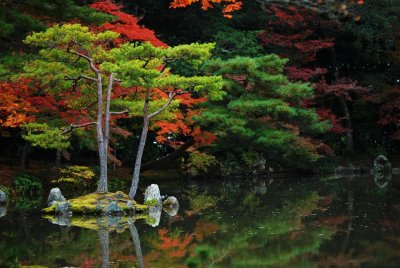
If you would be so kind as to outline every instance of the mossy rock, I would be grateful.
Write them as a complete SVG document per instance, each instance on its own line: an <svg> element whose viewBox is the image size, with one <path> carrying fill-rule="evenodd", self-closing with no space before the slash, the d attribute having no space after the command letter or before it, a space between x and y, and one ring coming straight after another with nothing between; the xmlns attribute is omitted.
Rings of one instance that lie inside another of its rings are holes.
<svg viewBox="0 0 400 268"><path fill-rule="evenodd" d="M72 213L77 215L86 214L103 214L106 207L112 203L110 202L115 202L119 206L126 212L131 213L131 212L147 210L149 206L145 205L137 204L134 200L130 199L127 195L119 191L115 193L108 193L102 194L98 193L94 193L67 200L70 204ZM57 202L51 206L42 210L44 213L49 214L54 213L57 206ZM127 204L129 201L132 203L132 207L128 207Z"/></svg>
<svg viewBox="0 0 400 268"><path fill-rule="evenodd" d="M119 233L124 232L129 227L129 223L141 219L148 221L149 216L145 214L137 214L133 216L123 216L119 217L111 216L102 216L98 217L92 216L73 216L68 219L69 224L67 225L81 228L93 230L102 230L115 231ZM59 220L57 216L53 215L46 215L42 217L55 224L58 224Z"/></svg>

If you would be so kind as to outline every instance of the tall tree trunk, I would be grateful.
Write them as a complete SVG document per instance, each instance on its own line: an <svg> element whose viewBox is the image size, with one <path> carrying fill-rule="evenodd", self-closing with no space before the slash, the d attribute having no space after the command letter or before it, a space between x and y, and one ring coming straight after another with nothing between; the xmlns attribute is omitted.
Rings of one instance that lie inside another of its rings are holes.
<svg viewBox="0 0 400 268"><path fill-rule="evenodd" d="M139 268L144 268L144 261L142 252L141 248L139 235L135 226L133 222L131 222L130 224L129 222L129 227L133 241L137 258L139 266Z"/></svg>
<svg viewBox="0 0 400 268"><path fill-rule="evenodd" d="M346 136L346 140L347 144L346 147L346 151L349 153L353 153L354 151L353 132L351 120L351 116L346 101L343 96L339 96L339 101L342 107L346 122L346 129L347 127ZM337 65L336 56L336 52L334 47L332 47L331 52L331 59L334 72L333 74L334 76L334 80L338 80L339 78L339 70Z"/></svg>
<svg viewBox="0 0 400 268"><path fill-rule="evenodd" d="M347 152L351 153L355 152L354 151L353 130L351 121L351 117L346 100L345 101L344 97L340 96L339 99L340 102L343 110L344 112L346 123L346 129L347 127L346 136L347 144L346 148Z"/></svg>
<svg viewBox="0 0 400 268"><path fill-rule="evenodd" d="M21 156L20 169L24 171L29 164L28 161L28 157L30 153L31 149L31 143L27 141L26 140Z"/></svg>
<svg viewBox="0 0 400 268"><path fill-rule="evenodd" d="M58 170L60 168L61 162L61 149L57 149L56 152L55 166Z"/></svg>
<svg viewBox="0 0 400 268"><path fill-rule="evenodd" d="M96 72L97 82L97 89L98 105L96 130L97 134L98 149L100 166L100 178L98 183L97 192L100 193L104 193L108 192L107 175L107 156L105 148L105 144L103 132L103 99L102 84L102 80L100 72Z"/></svg>
<svg viewBox="0 0 400 268"><path fill-rule="evenodd" d="M146 97L144 107L144 115L143 117L144 119L142 131L139 144L135 163L132 181L129 193L129 196L132 200L135 196L137 191L139 180L141 164L141 162L147 137L149 125L149 119L148 115L149 111L150 91L149 88L146 92Z"/></svg>
<svg viewBox="0 0 400 268"><path fill-rule="evenodd" d="M102 251L102 268L108 268L109 266L109 231L107 230L98 230L98 233L101 245Z"/></svg>
<svg viewBox="0 0 400 268"><path fill-rule="evenodd" d="M195 144L195 140L194 139L190 139L184 144L182 146L165 157L160 159L148 162L145 163L141 165L141 172L157 167L159 169L163 169L168 168L169 165L170 167L171 162L177 159L183 155L191 146Z"/></svg>

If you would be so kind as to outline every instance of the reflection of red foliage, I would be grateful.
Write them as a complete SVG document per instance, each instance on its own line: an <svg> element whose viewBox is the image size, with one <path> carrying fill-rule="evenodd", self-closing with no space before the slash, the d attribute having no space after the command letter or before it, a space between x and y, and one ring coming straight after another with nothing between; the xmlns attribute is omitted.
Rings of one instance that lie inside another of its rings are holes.
<svg viewBox="0 0 400 268"><path fill-rule="evenodd" d="M164 228L158 231L159 237L161 241L161 245L160 243L159 248L161 250L168 250L169 252L169 256L174 257L182 257L186 255L188 248L188 246L193 239L193 236L186 234L182 237L176 237L178 238L168 236L168 229Z"/></svg>
<svg viewBox="0 0 400 268"><path fill-rule="evenodd" d="M217 224L200 221L199 220L196 224L196 228L194 234L195 237L197 241L201 241L206 237L214 233L218 230L218 226Z"/></svg>
<svg viewBox="0 0 400 268"><path fill-rule="evenodd" d="M82 264L81 262L80 267L84 268L88 268L93 267L96 263L97 265L97 258L92 258L88 256L81 256L80 259L83 259Z"/></svg>

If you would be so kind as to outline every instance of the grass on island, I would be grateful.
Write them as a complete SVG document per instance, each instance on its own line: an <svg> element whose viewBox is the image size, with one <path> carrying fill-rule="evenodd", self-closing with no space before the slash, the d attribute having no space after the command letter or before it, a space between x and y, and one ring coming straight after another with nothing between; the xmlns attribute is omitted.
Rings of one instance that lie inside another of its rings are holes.
<svg viewBox="0 0 400 268"><path fill-rule="evenodd" d="M119 191L115 193L106 193L102 194L98 193L94 193L67 200L71 206L71 210L73 214L102 214L107 206L112 202L116 202L123 210L127 212L134 211L142 211L148 209L148 205L144 205L138 204L133 200L128 197L125 193ZM47 214L55 212L57 204L55 204L47 208L44 208L42 211ZM132 202L132 208L129 208L127 205L128 201Z"/></svg>

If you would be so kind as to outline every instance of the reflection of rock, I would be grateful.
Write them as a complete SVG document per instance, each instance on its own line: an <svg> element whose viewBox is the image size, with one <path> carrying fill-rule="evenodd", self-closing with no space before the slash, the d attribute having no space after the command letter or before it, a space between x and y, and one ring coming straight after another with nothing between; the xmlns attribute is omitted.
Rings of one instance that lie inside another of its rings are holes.
<svg viewBox="0 0 400 268"><path fill-rule="evenodd" d="M55 221L51 223L56 224L57 224L61 226L70 226L71 224L71 215L58 215L55 219Z"/></svg>
<svg viewBox="0 0 400 268"><path fill-rule="evenodd" d="M7 197L6 193L0 190L0 204L3 204L7 202Z"/></svg>
<svg viewBox="0 0 400 268"><path fill-rule="evenodd" d="M375 159L373 168L371 172L374 177L374 181L377 186L381 188L382 188L386 187L391 179L392 175L392 168L391 164L388 159L384 156L380 155Z"/></svg>
<svg viewBox="0 0 400 268"><path fill-rule="evenodd" d="M62 194L59 188L52 188L50 192L47 200L47 204L50 206L51 205L55 203L53 202L65 202L66 200L64 196Z"/></svg>
<svg viewBox="0 0 400 268"><path fill-rule="evenodd" d="M163 203L163 210L168 214L171 216L175 216L178 212L179 208L179 203L177 199L175 197L171 196L170 195Z"/></svg>
<svg viewBox="0 0 400 268"><path fill-rule="evenodd" d="M72 215L71 208L71 206L69 202L59 202L61 203L57 203L55 210L56 214L63 215Z"/></svg>
<svg viewBox="0 0 400 268"><path fill-rule="evenodd" d="M7 207L3 206L1 206L0 209L0 218L6 215L7 213Z"/></svg>
<svg viewBox="0 0 400 268"><path fill-rule="evenodd" d="M106 216L106 220L109 226L112 227L118 227L118 224L120 224L122 220L122 217L120 216Z"/></svg>
<svg viewBox="0 0 400 268"><path fill-rule="evenodd" d="M334 172L335 177L345 177L358 175L363 174L366 172L365 169L358 167L349 167L337 166L339 167L335 167Z"/></svg>
<svg viewBox="0 0 400 268"><path fill-rule="evenodd" d="M161 216L162 209L161 206L156 206L152 207L149 207L148 216L148 217L146 220L147 223L153 227L157 227L159 225Z"/></svg>
<svg viewBox="0 0 400 268"><path fill-rule="evenodd" d="M263 181L258 185L256 185L254 189L256 194L261 195L266 195L267 189L265 181Z"/></svg>
<svg viewBox="0 0 400 268"><path fill-rule="evenodd" d="M124 213L123 209L114 201L113 201L105 208L104 213L108 215L120 215Z"/></svg>
<svg viewBox="0 0 400 268"><path fill-rule="evenodd" d="M393 168L392 170L392 174L397 175L399 175L400 173L400 168Z"/></svg>
<svg viewBox="0 0 400 268"><path fill-rule="evenodd" d="M153 200L157 201L156 202L156 206L160 205L161 203L161 197L159 188L157 184L150 184L152 185L148 186L145 192L145 200L144 198L145 203L154 202Z"/></svg>

